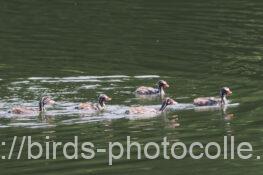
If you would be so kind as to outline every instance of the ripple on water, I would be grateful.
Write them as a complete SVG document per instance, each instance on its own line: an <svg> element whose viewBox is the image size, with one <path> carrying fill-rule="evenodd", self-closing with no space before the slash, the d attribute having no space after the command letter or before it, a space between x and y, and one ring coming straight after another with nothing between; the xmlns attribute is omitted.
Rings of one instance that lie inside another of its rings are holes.
<svg viewBox="0 0 263 175"><path fill-rule="evenodd" d="M98 84L93 84L95 85L83 85L78 88L79 89L97 89L95 88L102 86Z"/></svg>
<svg viewBox="0 0 263 175"><path fill-rule="evenodd" d="M134 78L141 79L147 79L156 78L160 78L160 76L158 75L140 75L138 76L134 76Z"/></svg>
<svg viewBox="0 0 263 175"><path fill-rule="evenodd" d="M35 85L31 86L28 88L28 90L33 91L45 90L49 89L44 87L38 86L33 86Z"/></svg>
<svg viewBox="0 0 263 175"><path fill-rule="evenodd" d="M10 127L22 127L35 129L42 128L47 128L56 127L56 125L54 125L46 123L33 123L19 122L21 123L17 122L19 123L11 123L7 125Z"/></svg>
<svg viewBox="0 0 263 175"><path fill-rule="evenodd" d="M123 75L112 75L108 76L84 76L68 77L31 77L27 79L29 80L86 80L101 79L119 78L129 78L129 76Z"/></svg>
<svg viewBox="0 0 263 175"><path fill-rule="evenodd" d="M27 80L24 81L16 81L11 83L12 85L25 84L29 84L31 82Z"/></svg>
<svg viewBox="0 0 263 175"><path fill-rule="evenodd" d="M69 80L65 79L67 80L59 79L61 80L42 80L39 82L44 83L76 83L80 82L78 83L83 82L101 82L101 80L93 79L67 79Z"/></svg>
<svg viewBox="0 0 263 175"><path fill-rule="evenodd" d="M11 126L9 126L0 124L0 128L7 128Z"/></svg>
<svg viewBox="0 0 263 175"><path fill-rule="evenodd" d="M77 124L124 118L129 118L125 113L129 106L121 105L107 105L106 110L101 113L94 111L78 110L74 108L80 104L75 102L69 102L74 98L74 101L79 100L91 101L89 98L89 90L96 90L96 92L92 92L92 96L91 99L97 99L93 94L106 93L102 91L113 91L116 89L121 89L118 91L112 92L111 96L118 93L133 97L123 99L124 103L129 103L134 105L132 101L134 98L133 92L128 89L134 89L134 87L122 82L132 79L144 79L161 78L157 75L141 75L132 77L123 75L113 75L111 76L88 76L66 77L32 77L25 80L19 79L21 81L15 81L11 83L13 91L22 87L26 94L30 93L34 96L38 96L44 91L46 95L51 95L55 98L61 96L60 98L64 100L66 95L70 96L68 101L57 101L57 104L51 108L48 108L44 116L39 116L39 112L29 115L23 115L7 114L7 111L13 106L22 106L37 109L38 105L38 100L25 100L19 97L12 97L0 104L0 108L2 108L1 116L5 116L7 118L11 118L15 119L7 127L28 127L32 128L49 127L53 127L45 120L50 120L57 124ZM196 109L192 104L180 103L178 105L170 106L166 109L174 111ZM145 103L144 107L160 109L160 105L148 105L154 102L150 100ZM82 89L87 91L84 97L80 92ZM136 117L129 117L132 119L148 118L147 117ZM49 86L50 83L56 83L56 85ZM188 98L186 97L181 97L180 99ZM48 84L39 84L44 82ZM39 119L42 117L47 119ZM93 82L91 83L84 83L86 82ZM63 84L65 83L72 83L70 84ZM73 98L69 95L75 96ZM102 82L99 84L96 82Z"/></svg>

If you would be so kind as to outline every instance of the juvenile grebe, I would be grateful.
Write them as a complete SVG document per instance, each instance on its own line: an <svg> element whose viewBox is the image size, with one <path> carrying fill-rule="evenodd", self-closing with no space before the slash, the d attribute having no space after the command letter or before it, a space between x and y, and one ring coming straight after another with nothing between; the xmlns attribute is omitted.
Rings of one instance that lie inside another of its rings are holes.
<svg viewBox="0 0 263 175"><path fill-rule="evenodd" d="M228 87L225 87L221 88L220 92L220 96L219 98L213 97L202 97L194 99L193 104L197 106L205 106L220 105L224 105L228 103L228 101L226 97L231 95L232 93L232 92Z"/></svg>
<svg viewBox="0 0 263 175"><path fill-rule="evenodd" d="M55 101L51 99L51 98L47 96L43 96L40 100L39 102L39 106L38 110L36 109L24 107L13 107L9 113L16 114L33 114L39 112L44 112L45 110L45 106L47 105L51 105L55 104Z"/></svg>
<svg viewBox="0 0 263 175"><path fill-rule="evenodd" d="M125 111L125 114L130 115L158 115L162 113L166 108L169 105L173 105L177 104L177 102L170 98L166 98L162 103L162 104L160 109L157 109L149 107L132 107L128 110Z"/></svg>
<svg viewBox="0 0 263 175"><path fill-rule="evenodd" d="M90 103L90 102L78 104L80 105L74 109L89 110L100 111L104 110L106 106L105 102L107 102L111 100L111 98L104 94L100 94L102 95L99 95L98 99L98 103Z"/></svg>
<svg viewBox="0 0 263 175"><path fill-rule="evenodd" d="M169 87L169 85L166 81L162 80L161 79L158 83L158 88L155 88L142 86L136 89L135 93L138 95L161 95L161 96L165 95L164 89Z"/></svg>

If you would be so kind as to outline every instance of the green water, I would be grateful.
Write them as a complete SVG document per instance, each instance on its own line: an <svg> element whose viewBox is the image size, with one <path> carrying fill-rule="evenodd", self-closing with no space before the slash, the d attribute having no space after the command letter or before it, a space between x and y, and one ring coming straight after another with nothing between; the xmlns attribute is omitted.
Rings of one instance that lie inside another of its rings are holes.
<svg viewBox="0 0 263 175"><path fill-rule="evenodd" d="M223 144L223 136L235 136L235 143L246 141L253 145L255 155L263 155L262 121L263 103L262 79L263 75L263 47L262 43L263 35L263 2L259 0L220 0L186 0L182 1L168 0L164 1L156 0L148 1L136 0L132 1L122 0L107 1L103 0L63 0L45 1L23 0L0 1L0 139L6 142L6 146L1 146L0 155L8 156L13 136L18 136L20 142L22 137L31 135L34 141L44 142L47 134L51 141L73 141L73 135L80 136L80 142L90 141L101 148L106 148L109 141L125 142L127 134L134 140L144 144L149 141L160 142L164 136L170 141L181 141L187 144L197 141L207 144L210 140ZM99 93L105 93L112 97L111 106L149 105L159 104L158 100L138 100L132 93L139 84L152 86L160 79L166 79L171 86L167 91L167 95L182 103L191 103L193 98L201 96L217 96L220 86L230 86L233 92L231 99L233 103L241 103L238 107L228 109L226 113L233 117L228 117L219 110L211 111L177 110L160 117L138 120L131 120L111 115L92 118L77 114L64 114L52 115L52 109L46 117L11 117L4 113L14 105L37 105L37 99L43 94L51 95L56 101L66 104L90 101L94 101ZM12 160L0 160L0 168L1 174L102 174L261 174L262 160L251 159L247 160L223 160L222 156L217 160L193 160L188 156L182 160L164 160L160 158L156 160L137 159L114 161L113 166L108 166L106 153L97 154L94 160L67 160L59 153L56 160L27 160L24 152L20 161L15 159L20 147L15 147L15 153ZM156 75L147 77L135 77L143 75ZM119 75L111 77L101 77L109 75Z"/></svg>

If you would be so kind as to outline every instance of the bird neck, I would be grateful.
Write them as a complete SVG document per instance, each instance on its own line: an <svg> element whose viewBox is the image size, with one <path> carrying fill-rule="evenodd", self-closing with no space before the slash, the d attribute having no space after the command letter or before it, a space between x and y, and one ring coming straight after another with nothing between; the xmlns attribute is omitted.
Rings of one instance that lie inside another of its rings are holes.
<svg viewBox="0 0 263 175"><path fill-rule="evenodd" d="M227 105L227 100L226 95L221 95L221 104L225 105L226 103Z"/></svg>
<svg viewBox="0 0 263 175"><path fill-rule="evenodd" d="M162 104L161 109L160 107L159 111L164 111L167 106L166 102L165 100Z"/></svg>
<svg viewBox="0 0 263 175"><path fill-rule="evenodd" d="M106 106L104 101L103 100L99 100L99 102L97 106L99 110L103 110L105 107Z"/></svg>
<svg viewBox="0 0 263 175"><path fill-rule="evenodd" d="M41 99L39 102L39 110L40 112L44 112L45 110L45 106L43 101Z"/></svg>
<svg viewBox="0 0 263 175"><path fill-rule="evenodd" d="M159 86L158 88L160 95L164 95L165 94L163 86Z"/></svg>

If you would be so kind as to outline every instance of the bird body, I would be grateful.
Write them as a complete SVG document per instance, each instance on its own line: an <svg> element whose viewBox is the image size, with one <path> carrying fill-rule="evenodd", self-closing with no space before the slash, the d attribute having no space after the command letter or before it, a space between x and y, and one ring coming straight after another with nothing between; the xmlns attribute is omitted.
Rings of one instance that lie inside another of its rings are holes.
<svg viewBox="0 0 263 175"><path fill-rule="evenodd" d="M10 112L8 113L17 114L22 114L20 115L25 114L23 115L35 114L33 113L37 114L38 110L37 109L29 108L18 106L13 108L12 108Z"/></svg>
<svg viewBox="0 0 263 175"><path fill-rule="evenodd" d="M153 116L161 114L166 108L169 105L173 105L177 104L177 102L170 98L166 98L162 103L161 108L158 109L156 108L141 106L136 107L132 107L129 109L125 111L125 114L129 115L140 116Z"/></svg>
<svg viewBox="0 0 263 175"><path fill-rule="evenodd" d="M75 108L77 109L91 111L103 111L101 110L105 109L106 105L105 102L107 102L111 100L111 98L104 94L101 94L98 99L98 103L94 103L88 102L84 103L80 103L78 107Z"/></svg>
<svg viewBox="0 0 263 175"><path fill-rule="evenodd" d="M219 104L221 101L221 99L220 98L212 97L201 97L194 99L194 104L198 106L210 106Z"/></svg>
<svg viewBox="0 0 263 175"><path fill-rule="evenodd" d="M138 87L135 92L138 95L165 95L164 89L169 87L168 83L166 81L162 80L161 79L158 83L158 88L149 87L145 86Z"/></svg>
<svg viewBox="0 0 263 175"><path fill-rule="evenodd" d="M227 87L223 87L220 91L220 96L219 98L215 97L201 97L194 99L193 104L197 106L209 106L220 105L224 105L228 104L228 101L226 97L231 95L232 93L232 91Z"/></svg>
<svg viewBox="0 0 263 175"><path fill-rule="evenodd" d="M13 107L9 112L9 113L21 115L25 115L36 114L40 112L44 112L45 110L45 106L48 105L52 105L56 102L54 101L50 98L51 97L45 96L41 98L39 102L39 106L38 110L37 108L31 108L19 106Z"/></svg>

